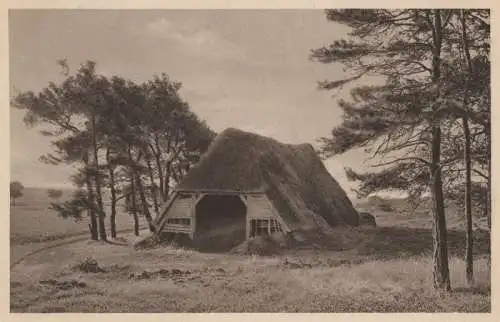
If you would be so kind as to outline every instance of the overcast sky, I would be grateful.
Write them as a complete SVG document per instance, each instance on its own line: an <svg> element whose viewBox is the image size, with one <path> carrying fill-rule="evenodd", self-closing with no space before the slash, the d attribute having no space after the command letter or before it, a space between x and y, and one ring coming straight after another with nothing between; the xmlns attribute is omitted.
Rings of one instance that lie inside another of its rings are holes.
<svg viewBox="0 0 500 322"><path fill-rule="evenodd" d="M327 21L322 10L223 11L215 10L179 11L175 10L108 10L104 11L82 10L13 10L9 14L11 90L39 90L51 81L61 81L56 59L67 58L73 70L85 60L95 60L99 72L109 75L118 75L137 81L149 80L153 75L164 72L183 84L181 95L189 102L193 110L217 132L227 127L234 127L273 137L285 143L316 143L317 139L328 134L341 119L341 111L331 93L317 90L317 81L342 78L342 66L325 65L308 61L309 50L329 43L347 33L345 28ZM21 181L27 186L63 186L69 184L68 177L72 172L71 168L44 165L38 161L39 156L51 150L49 140L38 133L36 129L27 129L22 121L23 112L11 108L11 179ZM345 189L351 188L344 175L344 166L359 167L364 157L360 152L353 152L324 162L328 169Z"/></svg>

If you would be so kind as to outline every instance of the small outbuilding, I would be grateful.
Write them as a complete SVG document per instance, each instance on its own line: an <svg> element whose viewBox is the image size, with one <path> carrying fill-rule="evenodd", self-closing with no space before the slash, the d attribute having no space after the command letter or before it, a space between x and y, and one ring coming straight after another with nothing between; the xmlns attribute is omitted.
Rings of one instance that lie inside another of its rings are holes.
<svg viewBox="0 0 500 322"><path fill-rule="evenodd" d="M347 195L336 181L328 172L311 144L290 145L281 143L271 138L230 128L219 134L199 162L177 186L155 221L157 233L165 232L185 234L197 244L211 243L219 245L219 250L228 250L250 238L262 235L288 234L302 230L326 230L339 225L358 225L359 217Z"/></svg>

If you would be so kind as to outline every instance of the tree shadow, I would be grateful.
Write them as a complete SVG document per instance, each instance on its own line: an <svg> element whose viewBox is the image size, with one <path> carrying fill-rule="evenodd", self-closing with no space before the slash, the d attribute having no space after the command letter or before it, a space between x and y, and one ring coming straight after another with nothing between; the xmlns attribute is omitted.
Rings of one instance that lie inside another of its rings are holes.
<svg viewBox="0 0 500 322"><path fill-rule="evenodd" d="M363 239L357 247L358 253L364 255L375 255L379 257L388 259L413 256L432 253L432 230L424 228L394 227L377 227L375 228L367 228L360 232ZM448 230L447 238L448 240L448 251L451 256L463 256L465 248L465 231ZM490 237L488 232L480 231L474 231L473 253L479 255L490 254Z"/></svg>
<svg viewBox="0 0 500 322"><path fill-rule="evenodd" d="M126 241L117 240L113 240L107 239L105 242L105 243L113 245L122 246L130 246L130 244Z"/></svg>
<svg viewBox="0 0 500 322"><path fill-rule="evenodd" d="M477 285L479 286L465 287L463 286L454 288L453 291L457 293L463 293L479 295L490 296L491 294L491 289L489 286L483 285Z"/></svg>

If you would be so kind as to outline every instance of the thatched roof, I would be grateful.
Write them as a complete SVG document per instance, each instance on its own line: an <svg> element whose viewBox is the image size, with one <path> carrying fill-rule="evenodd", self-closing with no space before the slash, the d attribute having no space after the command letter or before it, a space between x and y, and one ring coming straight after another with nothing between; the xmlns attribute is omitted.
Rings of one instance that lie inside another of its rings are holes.
<svg viewBox="0 0 500 322"><path fill-rule="evenodd" d="M273 203L289 226L299 228L305 225L313 227L320 225L326 221L330 226L342 224L358 225L358 215L347 195L336 181L329 173L311 145L307 144L293 145L280 143L274 139L230 128L219 134L196 166L192 168L183 181L176 187L175 191L208 191L245 193L259 191L264 192Z"/></svg>
<svg viewBox="0 0 500 322"><path fill-rule="evenodd" d="M254 134L245 132L236 129L228 128L217 136L197 165L192 168L186 176L175 189L176 191L192 190L198 190L239 191L244 192L261 190L263 181L261 174L260 160L272 152L283 154L286 146L277 142L277 141Z"/></svg>

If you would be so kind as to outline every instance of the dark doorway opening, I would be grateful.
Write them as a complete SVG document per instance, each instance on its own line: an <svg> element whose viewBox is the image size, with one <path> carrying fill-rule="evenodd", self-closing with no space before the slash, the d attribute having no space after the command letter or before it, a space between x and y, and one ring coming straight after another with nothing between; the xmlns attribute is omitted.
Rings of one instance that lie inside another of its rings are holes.
<svg viewBox="0 0 500 322"><path fill-rule="evenodd" d="M200 251L221 252L226 252L245 241L246 237L246 206L238 195L206 195L196 204L196 226L194 239Z"/></svg>

